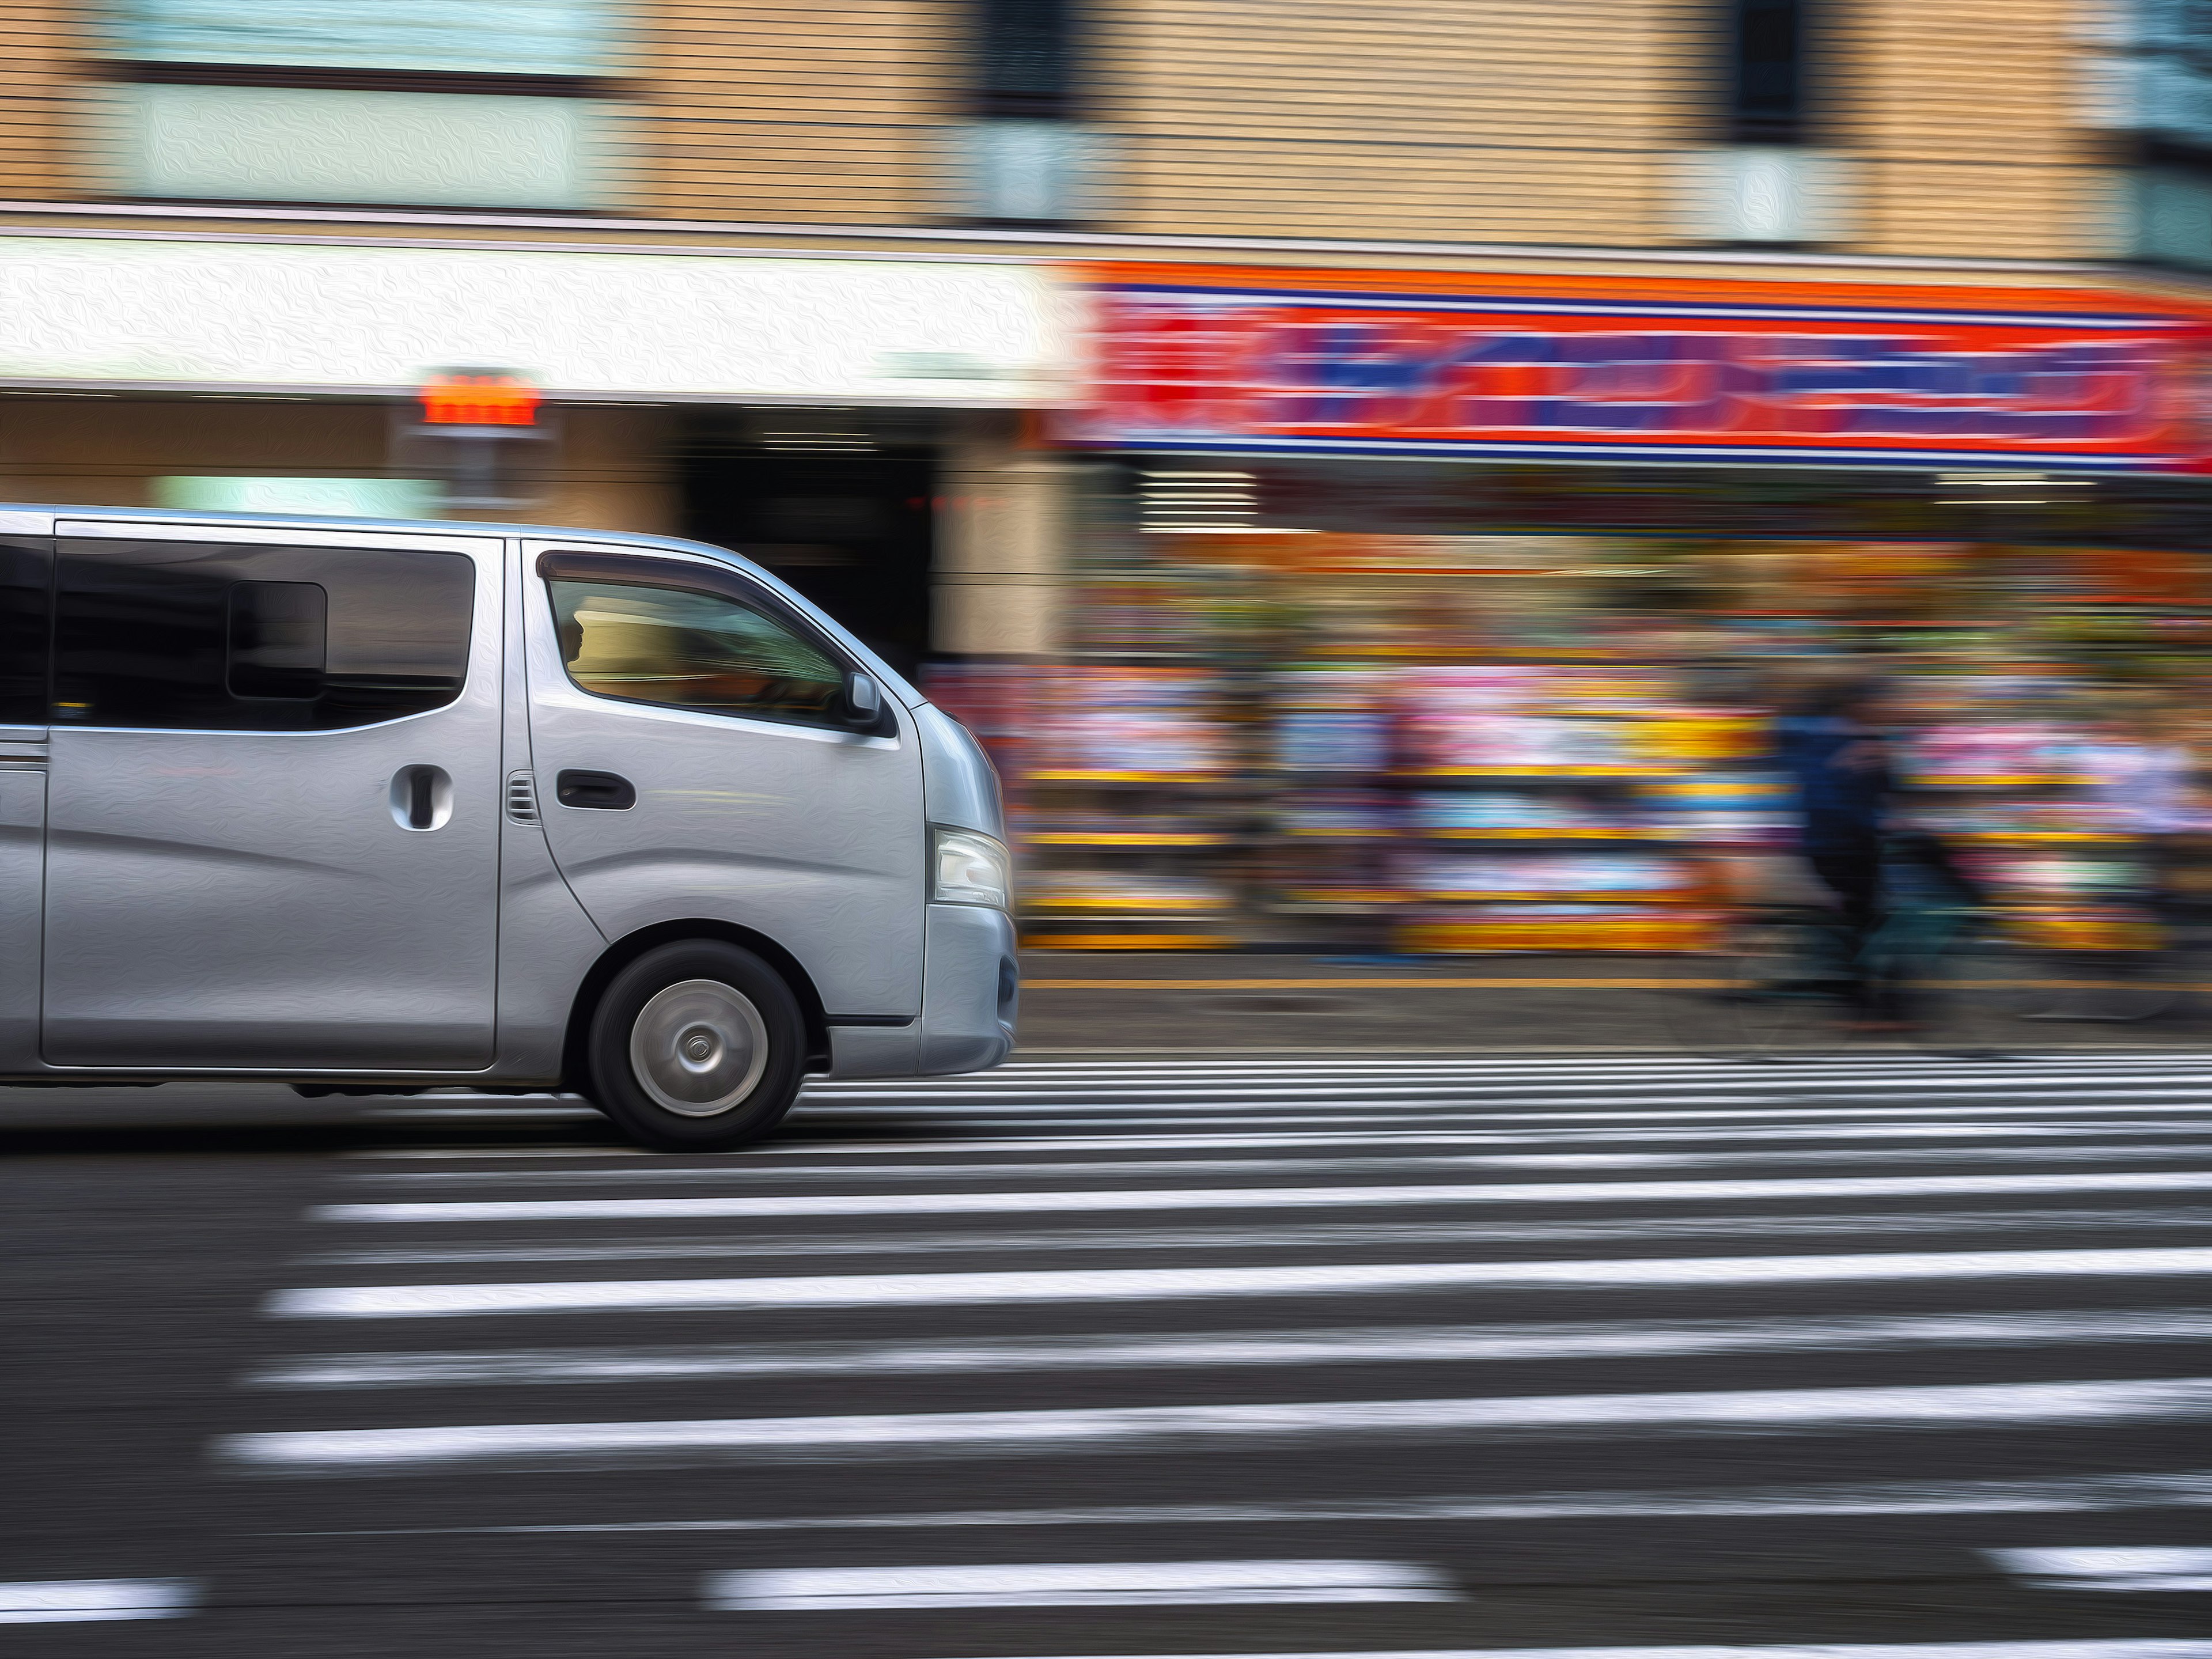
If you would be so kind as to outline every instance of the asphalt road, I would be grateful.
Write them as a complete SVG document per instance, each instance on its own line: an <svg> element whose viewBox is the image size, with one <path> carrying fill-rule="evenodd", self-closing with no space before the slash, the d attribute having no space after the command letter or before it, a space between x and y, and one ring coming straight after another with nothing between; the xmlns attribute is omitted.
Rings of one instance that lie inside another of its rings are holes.
<svg viewBox="0 0 2212 1659"><path fill-rule="evenodd" d="M1765 1069L1653 1056L1297 1055L1030 1060L975 1080L817 1088L771 1147L720 1159L634 1155L572 1103L454 1098L313 1104L212 1088L0 1100L7 1364L0 1369L0 1621L23 1655L1014 1656L1646 1649L1674 1659L1831 1644L1868 1659L2169 1659L2212 1651L2212 1063L2194 1055L2078 1055L1977 1064L1880 1054Z"/></svg>

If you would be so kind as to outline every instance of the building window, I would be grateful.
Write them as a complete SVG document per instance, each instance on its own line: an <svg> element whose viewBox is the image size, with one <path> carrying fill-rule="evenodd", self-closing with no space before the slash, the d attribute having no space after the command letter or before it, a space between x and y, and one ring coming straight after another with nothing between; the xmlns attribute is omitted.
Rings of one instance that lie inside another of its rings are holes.
<svg viewBox="0 0 2212 1659"><path fill-rule="evenodd" d="M1850 240L1856 181L1848 158L1815 148L1810 60L1815 21L1812 0L1729 0L1720 14L1721 55L1713 143L1686 150L1679 158L1676 208L1682 234L1693 241L1744 247L1814 246Z"/></svg>
<svg viewBox="0 0 2212 1659"><path fill-rule="evenodd" d="M611 0L127 0L110 27L108 74L115 87L115 185L125 195L220 200L362 203L520 209L581 209L601 205L606 167L601 104L616 52Z"/></svg>
<svg viewBox="0 0 2212 1659"><path fill-rule="evenodd" d="M995 224L1059 224L1100 217L1104 151L1101 134L1081 122L1082 44L1079 0L972 0L970 109L975 118L952 134L946 159L952 179L952 212L961 219Z"/></svg>
<svg viewBox="0 0 2212 1659"><path fill-rule="evenodd" d="M2108 13L2094 42L2102 50L2088 60L2087 81L2094 94L2087 116L2092 125L2130 136L2133 167L2124 182L2124 227L2120 252L2148 263L2200 270L2212 269L2212 0L2141 0Z"/></svg>
<svg viewBox="0 0 2212 1659"><path fill-rule="evenodd" d="M1075 24L1073 0L977 0L975 94L978 114L988 117L1067 118L1074 101Z"/></svg>
<svg viewBox="0 0 2212 1659"><path fill-rule="evenodd" d="M1806 17L1803 0L1732 0L1729 24L1728 137L1735 143L1763 145L1799 143L1804 137L1806 94L1805 76Z"/></svg>

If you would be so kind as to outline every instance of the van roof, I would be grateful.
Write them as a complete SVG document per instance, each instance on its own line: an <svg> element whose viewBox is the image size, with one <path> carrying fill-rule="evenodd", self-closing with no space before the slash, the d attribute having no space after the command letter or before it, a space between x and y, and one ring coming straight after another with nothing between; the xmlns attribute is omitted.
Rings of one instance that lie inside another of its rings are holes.
<svg viewBox="0 0 2212 1659"><path fill-rule="evenodd" d="M730 549L683 538L630 532L540 523L447 519L411 519L258 512L227 512L66 504L0 502L0 527L18 527L20 520L97 520L130 523L204 524L208 526L398 531L421 534L568 537L587 536L595 540L644 547L711 553L744 558Z"/></svg>

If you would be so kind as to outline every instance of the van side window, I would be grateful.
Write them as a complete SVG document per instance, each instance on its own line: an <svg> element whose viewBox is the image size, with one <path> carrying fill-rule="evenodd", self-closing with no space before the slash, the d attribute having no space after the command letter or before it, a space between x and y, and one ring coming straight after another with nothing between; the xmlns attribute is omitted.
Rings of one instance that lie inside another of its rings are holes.
<svg viewBox="0 0 2212 1659"><path fill-rule="evenodd" d="M552 577L548 583L565 666L576 686L595 695L704 712L825 726L842 726L843 671L824 652L778 619L725 594L672 586L637 585L575 577Z"/></svg>
<svg viewBox="0 0 2212 1659"><path fill-rule="evenodd" d="M0 725L45 726L46 720L52 544L37 539L0 539Z"/></svg>
<svg viewBox="0 0 2212 1659"><path fill-rule="evenodd" d="M321 696L325 689L327 657L327 592L319 583L246 581L233 584L228 592L225 685L232 697L309 699Z"/></svg>
<svg viewBox="0 0 2212 1659"><path fill-rule="evenodd" d="M55 598L53 721L67 725L237 731L325 731L362 726L441 707L457 699L467 676L475 564L465 554L399 550L87 539L62 543Z"/></svg>

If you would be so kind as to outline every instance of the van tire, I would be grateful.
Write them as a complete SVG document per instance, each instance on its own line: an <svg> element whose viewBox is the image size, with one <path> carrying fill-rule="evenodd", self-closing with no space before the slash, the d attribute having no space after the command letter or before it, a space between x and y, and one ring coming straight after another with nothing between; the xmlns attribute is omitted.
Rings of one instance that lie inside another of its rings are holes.
<svg viewBox="0 0 2212 1659"><path fill-rule="evenodd" d="M589 1091L595 1103L633 1139L656 1151L714 1153L743 1146L769 1134L787 1115L803 1082L806 1047L805 1023L798 1001L784 979L758 957L736 945L715 940L687 940L652 948L616 974L593 1010L586 1042Z"/></svg>

